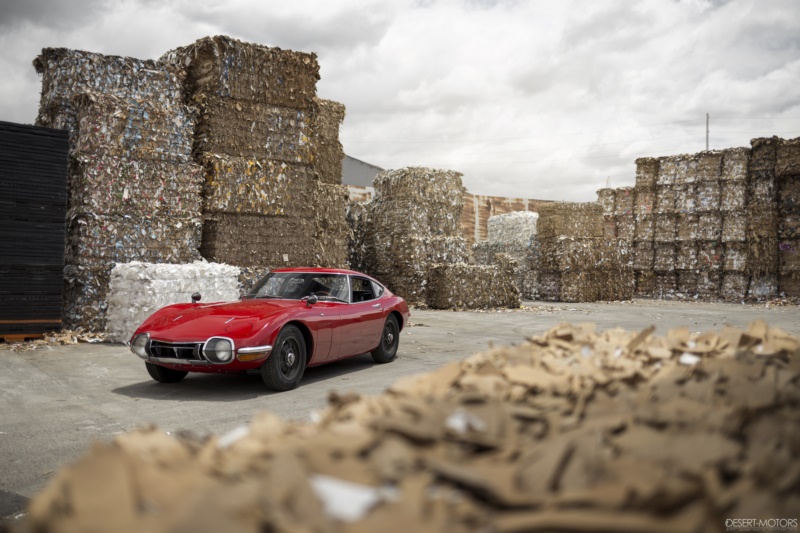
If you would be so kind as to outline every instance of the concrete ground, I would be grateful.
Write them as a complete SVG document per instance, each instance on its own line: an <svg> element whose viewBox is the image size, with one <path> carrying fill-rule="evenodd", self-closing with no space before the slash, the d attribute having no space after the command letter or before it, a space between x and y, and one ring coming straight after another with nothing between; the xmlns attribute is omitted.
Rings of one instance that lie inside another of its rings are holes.
<svg viewBox="0 0 800 533"><path fill-rule="evenodd" d="M527 302L527 308L513 311L463 312L412 310L412 326L403 331L397 360L387 365L374 365L369 354L308 370L299 389L278 394L266 390L259 376L214 375L192 374L178 384L159 384L150 379L141 360L120 344L85 344L41 347L33 351L15 352L0 347L0 517L20 518L27 498L43 488L59 468L85 454L93 441L109 441L116 434L153 423L168 432L187 430L199 435L224 433L249 422L257 411L269 410L289 419L308 420L313 411L325 407L327 392L353 390L363 394L377 394L401 376L429 371L453 360L459 360L493 345L514 344L563 322L595 322L600 329L618 327L636 331L655 324L659 335L674 327L687 326L693 331L718 330L725 324L744 328L756 318L800 336L800 308L793 306L741 305L636 300L632 302L581 304Z"/></svg>

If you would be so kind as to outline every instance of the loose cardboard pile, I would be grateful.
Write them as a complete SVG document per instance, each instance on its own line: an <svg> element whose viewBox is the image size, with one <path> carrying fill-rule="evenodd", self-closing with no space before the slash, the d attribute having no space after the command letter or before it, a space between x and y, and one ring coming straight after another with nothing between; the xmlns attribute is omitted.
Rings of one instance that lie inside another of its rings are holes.
<svg viewBox="0 0 800 533"><path fill-rule="evenodd" d="M44 126L65 128L70 131L71 158L68 197L68 214L65 259L65 302L64 323L66 327L101 332L105 330L109 274L113 263L137 260L180 263L199 258L201 169L190 161L195 112L182 103L181 94L185 74L180 66L62 49L44 49L33 65L42 76L42 92L37 123Z"/></svg>
<svg viewBox="0 0 800 533"><path fill-rule="evenodd" d="M722 531L727 519L791 519L800 505L800 408L800 340L757 321L746 332L725 326L720 332L690 333L685 327L657 337L651 328L638 333L615 329L597 332L592 324L558 326L520 346L499 348L449 364L432 373L401 379L380 397L333 393L316 423L291 423L264 412L248 426L203 440L186 436L171 436L153 428L119 435L111 444L97 444L83 459L60 470L50 484L32 500L27 513L32 531L354 531Z"/></svg>
<svg viewBox="0 0 800 533"><path fill-rule="evenodd" d="M515 261L514 276L518 290L522 298L529 299L534 299L538 297L538 284L534 281L538 279L540 250L539 241L537 237L537 227L538 213L520 211L489 217L487 225L488 240L475 243L472 247L472 252L475 262L480 265L491 265L496 263L497 254L505 254Z"/></svg>
<svg viewBox="0 0 800 533"><path fill-rule="evenodd" d="M773 138L752 140L752 149L739 148L668 157L637 159L636 188L598 190L598 201L603 208L606 237L614 236L632 245L637 295L646 297L741 301L747 298L759 300L773 297L777 288L780 253L792 263L796 248L792 242L779 242L783 234L790 235L797 219L792 207L779 207L780 181L776 173L776 167L784 168L787 176L791 177L793 142ZM792 295L793 277L789 274L784 278L789 289L786 295ZM778 163L779 147L785 147L785 154L782 166ZM786 191L792 190L792 178L788 177ZM781 222L788 233L780 233Z"/></svg>
<svg viewBox="0 0 800 533"><path fill-rule="evenodd" d="M777 148L776 161L776 176L778 199L778 255L779 267L778 290L788 296L800 296L800 137L795 139L782 141Z"/></svg>
<svg viewBox="0 0 800 533"><path fill-rule="evenodd" d="M539 282L538 293L540 299L550 301L587 302L602 300L617 300L630 299L633 294L634 281L629 248L625 241L606 236L606 225L603 216L603 206L608 204L608 195L604 193L604 203L552 203L539 206L538 234L541 250L539 262Z"/></svg>
<svg viewBox="0 0 800 533"><path fill-rule="evenodd" d="M375 197L364 209L354 208L350 209L350 221L355 238L363 238L361 242L351 241L350 255L356 259L350 263L378 279L397 294L405 298L413 305L424 305L427 299L428 273L434 264L464 263L467 259L466 242L461 234L460 223L464 191L460 173L445 170L412 167L380 172L374 180Z"/></svg>
<svg viewBox="0 0 800 533"><path fill-rule="evenodd" d="M316 83L320 76L316 55L242 42L225 36L202 38L191 45L167 52L162 61L187 69L185 100L199 109L193 149L196 161L205 169L202 255L209 260L245 267L283 266L346 266L349 228L346 222L346 190L341 184L341 146L338 139L338 129L344 117L342 104L316 99Z"/></svg>
<svg viewBox="0 0 800 533"><path fill-rule="evenodd" d="M153 313L163 307L177 303L190 303L192 294L199 292L203 303L237 300L240 293L239 281L240 269L227 265L197 261L193 263L178 265L133 262L115 265L111 270L108 297L108 339L113 342L127 343L138 326Z"/></svg>

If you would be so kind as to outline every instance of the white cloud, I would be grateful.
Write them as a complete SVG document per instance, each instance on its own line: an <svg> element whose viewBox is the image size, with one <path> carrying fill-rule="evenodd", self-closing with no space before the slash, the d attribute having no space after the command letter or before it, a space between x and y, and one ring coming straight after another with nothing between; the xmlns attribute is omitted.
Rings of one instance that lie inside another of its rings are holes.
<svg viewBox="0 0 800 533"><path fill-rule="evenodd" d="M171 0L166 2L139 0L66 2L13 0L0 16L0 120L33 122L40 85L30 63L42 47L61 46L151 59L205 35L223 34L272 46L318 53L321 67L320 96L344 102L348 113L341 135L347 153L387 168L411 165L439 166L463 171L466 186L475 193L582 201L594 199L597 187L632 185L636 157L700 151L705 143L705 112L711 113L711 148L747 145L752 137L776 134L786 137L800 136L800 94L795 88L800 75L800 4L792 0L673 1L577 0L556 2L511 0L343 1L306 0L289 2Z"/></svg>

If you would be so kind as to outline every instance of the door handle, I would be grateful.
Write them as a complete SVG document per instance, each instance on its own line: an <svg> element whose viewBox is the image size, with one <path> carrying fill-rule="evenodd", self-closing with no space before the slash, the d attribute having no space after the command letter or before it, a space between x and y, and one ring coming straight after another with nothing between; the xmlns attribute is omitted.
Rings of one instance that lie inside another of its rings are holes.
<svg viewBox="0 0 800 533"><path fill-rule="evenodd" d="M380 308L381 306L381 304L379 303L377 304L373 304L372 307L375 308Z"/></svg>

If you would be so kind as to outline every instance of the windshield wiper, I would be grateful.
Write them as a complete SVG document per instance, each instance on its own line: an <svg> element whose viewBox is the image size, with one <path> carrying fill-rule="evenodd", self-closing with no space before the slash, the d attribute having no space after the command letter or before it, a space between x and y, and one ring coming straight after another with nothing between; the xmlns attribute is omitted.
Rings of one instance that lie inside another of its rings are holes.
<svg viewBox="0 0 800 533"><path fill-rule="evenodd" d="M264 294L266 295L260 295L255 297L260 299L263 298L275 298L279 299L283 298L282 296L278 295L268 294Z"/></svg>

